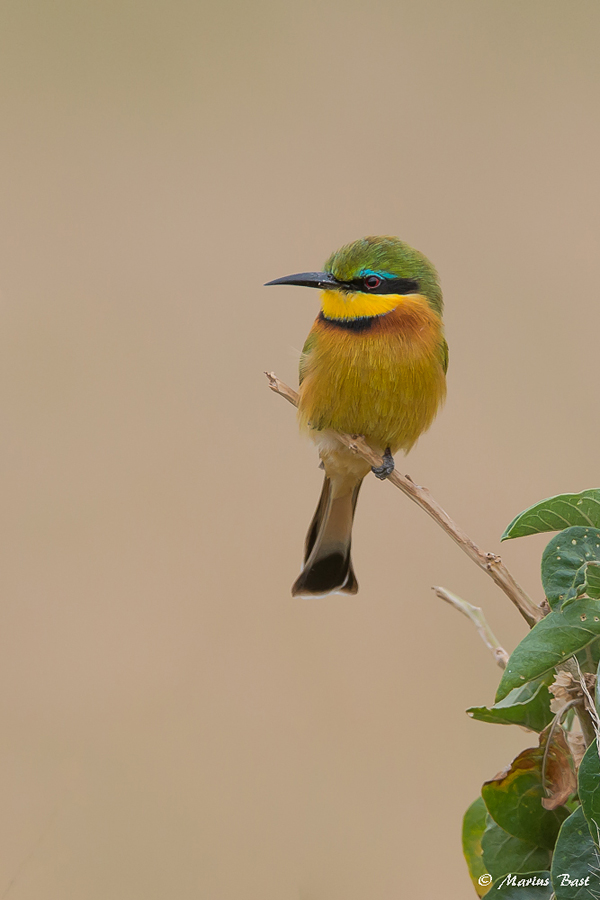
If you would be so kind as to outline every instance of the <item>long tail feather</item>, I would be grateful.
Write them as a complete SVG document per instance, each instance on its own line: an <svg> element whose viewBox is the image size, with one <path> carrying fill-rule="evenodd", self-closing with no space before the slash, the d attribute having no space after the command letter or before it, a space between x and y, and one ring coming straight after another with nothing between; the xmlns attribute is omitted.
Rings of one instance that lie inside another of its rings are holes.
<svg viewBox="0 0 600 900"><path fill-rule="evenodd" d="M336 591L354 594L358 591L358 584L353 569L350 555L352 526L357 499L362 479L341 494L335 490L336 486L326 475L318 506L308 531L305 547L305 564L301 574L292 587L292 595L325 595Z"/></svg>
<svg viewBox="0 0 600 900"><path fill-rule="evenodd" d="M325 476L319 501L315 512L306 536L304 558L304 567L310 556L312 550L316 542L320 527L324 518L330 500L331 488L331 481L329 477Z"/></svg>

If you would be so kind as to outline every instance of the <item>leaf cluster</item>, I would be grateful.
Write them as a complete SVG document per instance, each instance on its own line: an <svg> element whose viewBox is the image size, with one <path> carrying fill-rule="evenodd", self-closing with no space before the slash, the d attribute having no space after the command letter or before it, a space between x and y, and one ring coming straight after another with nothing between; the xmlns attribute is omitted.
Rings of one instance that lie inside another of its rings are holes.
<svg viewBox="0 0 600 900"><path fill-rule="evenodd" d="M502 540L561 529L544 550L540 574L547 603L547 614L536 623L511 654L502 677L492 707L473 707L466 712L475 720L504 725L515 724L538 734L537 744L521 752L506 769L484 783L480 795L468 809L463 820L463 850L477 895L503 896L504 900L582 900L600 897L600 759L597 740L600 711L598 684L600 656L600 488L576 494L565 494L542 501L516 517L504 533ZM587 746L582 759L577 751L582 739Z"/></svg>

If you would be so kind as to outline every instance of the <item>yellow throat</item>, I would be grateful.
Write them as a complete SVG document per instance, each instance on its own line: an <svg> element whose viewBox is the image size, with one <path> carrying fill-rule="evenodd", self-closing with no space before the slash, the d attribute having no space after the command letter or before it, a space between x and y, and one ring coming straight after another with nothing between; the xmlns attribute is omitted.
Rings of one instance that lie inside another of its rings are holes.
<svg viewBox="0 0 600 900"><path fill-rule="evenodd" d="M379 294L368 295L364 293L346 293L336 290L326 290L321 293L322 312L325 317L331 319L349 319L382 315L396 308L407 297L413 295Z"/></svg>

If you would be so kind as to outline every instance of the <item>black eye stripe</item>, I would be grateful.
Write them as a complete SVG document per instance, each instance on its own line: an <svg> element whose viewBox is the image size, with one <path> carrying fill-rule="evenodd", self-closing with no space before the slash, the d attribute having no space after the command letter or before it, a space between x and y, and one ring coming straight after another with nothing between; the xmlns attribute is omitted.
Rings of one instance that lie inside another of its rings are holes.
<svg viewBox="0 0 600 900"><path fill-rule="evenodd" d="M412 279L396 278L381 278L379 286L373 287L368 287L366 283L371 276L366 276L368 277L355 279L349 283L349 286L360 292L372 294L408 294L418 292L419 288L418 282Z"/></svg>

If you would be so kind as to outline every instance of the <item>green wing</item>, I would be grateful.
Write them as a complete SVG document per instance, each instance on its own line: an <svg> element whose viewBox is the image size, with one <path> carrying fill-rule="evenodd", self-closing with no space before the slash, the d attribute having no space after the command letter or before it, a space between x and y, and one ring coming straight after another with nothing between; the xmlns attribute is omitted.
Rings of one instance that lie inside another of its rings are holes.
<svg viewBox="0 0 600 900"><path fill-rule="evenodd" d="M443 368L445 374L448 368L449 354L448 345L445 339L443 339L443 342L440 347L440 357Z"/></svg>
<svg viewBox="0 0 600 900"><path fill-rule="evenodd" d="M299 363L299 384L301 384L305 374L309 357L317 342L317 335L314 333L309 333L307 339L303 348Z"/></svg>

